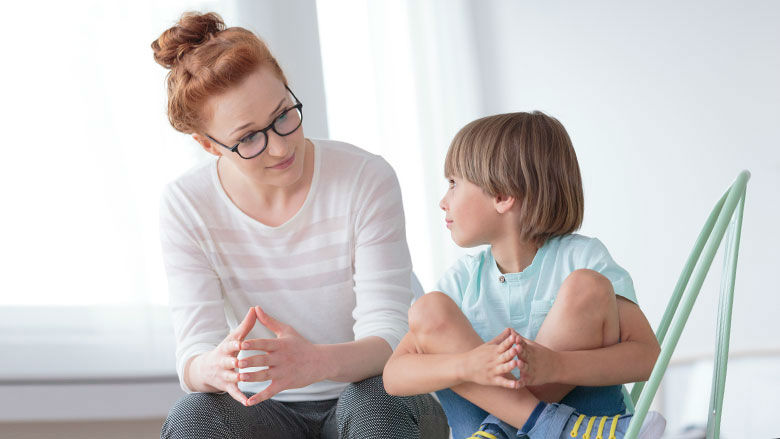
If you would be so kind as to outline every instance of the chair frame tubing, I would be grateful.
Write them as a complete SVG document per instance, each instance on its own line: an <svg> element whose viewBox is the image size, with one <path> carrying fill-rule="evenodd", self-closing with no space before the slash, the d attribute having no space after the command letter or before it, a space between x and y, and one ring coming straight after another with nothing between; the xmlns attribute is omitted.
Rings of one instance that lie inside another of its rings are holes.
<svg viewBox="0 0 780 439"><path fill-rule="evenodd" d="M710 214L697 240L678 281L656 334L661 346L661 351L647 383L635 383L630 394L624 394L629 411L634 411L634 416L625 435L625 439L636 439L651 403L654 398L682 332L718 249L728 228L728 238L726 243L719 304L716 351L707 428L707 438L718 439L719 435L727 367L734 289L747 182L751 174L745 170L740 173L735 181L718 202Z"/></svg>

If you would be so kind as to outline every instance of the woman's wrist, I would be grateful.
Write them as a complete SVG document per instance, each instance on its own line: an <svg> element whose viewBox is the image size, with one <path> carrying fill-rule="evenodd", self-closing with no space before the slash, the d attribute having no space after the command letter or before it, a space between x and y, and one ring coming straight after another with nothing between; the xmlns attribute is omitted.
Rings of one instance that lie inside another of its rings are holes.
<svg viewBox="0 0 780 439"><path fill-rule="evenodd" d="M184 369L184 382L189 389L194 392L206 392L208 393L219 392L220 390L209 384L204 379L205 374L202 371L202 363L204 354L197 354L189 359Z"/></svg>
<svg viewBox="0 0 780 439"><path fill-rule="evenodd" d="M315 364L321 365L321 367L317 369L321 371L321 376L317 377L316 382L328 379L332 379L341 375L341 371L340 364L333 348L332 345L317 344L313 344L313 351L316 359Z"/></svg>

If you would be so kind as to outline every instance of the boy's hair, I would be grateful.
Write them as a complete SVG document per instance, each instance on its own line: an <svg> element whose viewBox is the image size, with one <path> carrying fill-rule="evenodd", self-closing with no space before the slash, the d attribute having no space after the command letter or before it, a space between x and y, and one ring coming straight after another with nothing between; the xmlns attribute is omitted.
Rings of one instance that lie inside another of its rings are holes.
<svg viewBox="0 0 780 439"><path fill-rule="evenodd" d="M457 176L475 184L491 196L511 196L521 203L521 216L520 225L521 236L541 246L548 238L574 232L580 227L583 219L584 201L581 177L576 155L566 130L559 121L538 111L502 114L481 118L468 124L457 133L450 146L445 161L445 177Z"/></svg>

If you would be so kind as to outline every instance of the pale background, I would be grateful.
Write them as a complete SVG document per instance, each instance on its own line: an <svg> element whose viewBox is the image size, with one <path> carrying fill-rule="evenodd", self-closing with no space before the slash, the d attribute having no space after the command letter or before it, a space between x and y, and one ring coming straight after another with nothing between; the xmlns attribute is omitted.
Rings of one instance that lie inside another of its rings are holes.
<svg viewBox="0 0 780 439"><path fill-rule="evenodd" d="M74 436L148 437L156 435L166 411L181 394L173 374L173 351L164 280L157 240L157 203L161 185L204 158L192 140L172 130L164 114L164 70L153 62L149 44L186 9L216 10L231 24L251 28L268 41L304 106L306 135L348 141L384 156L394 167L402 184L409 242L416 271L426 289L464 251L451 244L436 203L446 187L441 172L445 151L455 131L474 118L501 112L541 110L558 118L568 130L580 160L586 195L584 234L599 237L632 275L642 307L655 328L690 249L711 207L742 168L750 171L733 318L731 352L722 427L723 437L777 437L780 431L771 420L780 401L780 333L775 315L780 308L780 292L772 276L777 271L780 171L780 3L768 1L625 4L620 2L410 1L391 2L298 0L282 2L110 2L84 1L12 6L0 35L8 42L0 76L2 133L8 153L0 166L3 214L0 218L2 288L0 299L0 437L10 437ZM706 421L720 264L717 257L655 404L669 420L669 433Z"/></svg>

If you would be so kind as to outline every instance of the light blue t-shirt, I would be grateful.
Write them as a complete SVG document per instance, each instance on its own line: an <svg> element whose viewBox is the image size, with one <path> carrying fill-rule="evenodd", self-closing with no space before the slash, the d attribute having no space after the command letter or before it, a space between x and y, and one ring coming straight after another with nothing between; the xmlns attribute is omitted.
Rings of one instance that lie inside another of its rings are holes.
<svg viewBox="0 0 780 439"><path fill-rule="evenodd" d="M615 263L604 245L598 239L576 234L570 234L551 238L538 250L531 264L519 273L501 273L493 257L490 246L476 255L467 255L456 262L437 283L436 290L445 293L455 301L483 340L488 342L507 327L512 327L525 338L534 340L564 281L575 270L584 268L599 272L611 281L615 293L637 304L632 280L628 272Z"/></svg>

